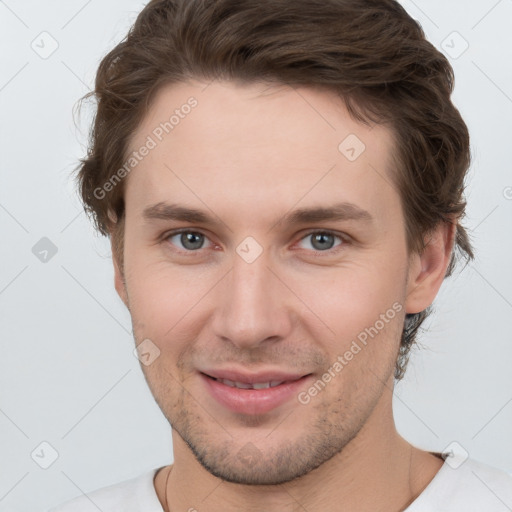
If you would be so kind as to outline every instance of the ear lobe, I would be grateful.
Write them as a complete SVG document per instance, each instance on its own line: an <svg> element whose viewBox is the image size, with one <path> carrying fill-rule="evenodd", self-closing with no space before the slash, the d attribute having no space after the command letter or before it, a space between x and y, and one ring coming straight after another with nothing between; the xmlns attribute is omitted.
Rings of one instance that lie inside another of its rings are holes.
<svg viewBox="0 0 512 512"><path fill-rule="evenodd" d="M425 236L425 246L421 254L412 254L410 263L407 290L407 295L405 304L407 313L419 313L432 304L444 280L451 258L457 226L457 222L440 222L434 231Z"/></svg>

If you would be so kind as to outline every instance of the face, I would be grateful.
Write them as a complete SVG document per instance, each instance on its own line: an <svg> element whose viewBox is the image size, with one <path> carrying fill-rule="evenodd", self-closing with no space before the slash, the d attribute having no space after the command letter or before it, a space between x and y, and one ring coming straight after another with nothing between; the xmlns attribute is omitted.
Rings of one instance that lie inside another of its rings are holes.
<svg viewBox="0 0 512 512"><path fill-rule="evenodd" d="M387 129L376 125L371 129L352 120L339 99L332 94L308 88L215 82L209 85L193 82L163 87L131 142L131 150L150 147L127 177L125 192L126 215L123 276L116 269L116 288L130 310L135 338L147 353L141 365L153 395L173 429L205 469L226 481L249 484L279 484L305 474L340 453L376 412L387 383L391 383L407 306L409 261L400 198L391 183L393 140ZM263 389L240 389L213 377L246 383L260 383ZM284 383L265 390L268 381ZM172 129L163 124L174 114Z"/></svg>

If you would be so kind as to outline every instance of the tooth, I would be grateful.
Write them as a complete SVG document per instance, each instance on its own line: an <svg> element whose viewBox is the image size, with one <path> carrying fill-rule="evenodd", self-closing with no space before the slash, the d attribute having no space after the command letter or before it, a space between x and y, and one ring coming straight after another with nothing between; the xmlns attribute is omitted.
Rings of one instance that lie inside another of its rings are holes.
<svg viewBox="0 0 512 512"><path fill-rule="evenodd" d="M252 388L252 385L247 383L237 382L234 383L235 387L244 389L248 389Z"/></svg>
<svg viewBox="0 0 512 512"><path fill-rule="evenodd" d="M233 381L226 379L215 379L220 382L230 387L234 387L242 389L265 389L278 386L285 381L273 381L262 383L255 383L251 384L247 383Z"/></svg>
<svg viewBox="0 0 512 512"><path fill-rule="evenodd" d="M268 388L270 387L270 383L268 382L264 383L254 383L253 386L254 389L263 389Z"/></svg>

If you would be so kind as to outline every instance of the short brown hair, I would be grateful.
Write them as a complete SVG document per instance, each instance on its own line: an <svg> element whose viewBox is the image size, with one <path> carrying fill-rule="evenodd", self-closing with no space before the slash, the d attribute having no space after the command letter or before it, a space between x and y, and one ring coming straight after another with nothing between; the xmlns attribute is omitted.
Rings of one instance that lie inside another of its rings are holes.
<svg viewBox="0 0 512 512"><path fill-rule="evenodd" d="M463 195L465 176L470 164L470 146L467 126L450 99L454 84L453 70L446 57L427 41L420 25L395 0L152 0L144 8L125 38L103 58L98 69L94 90L82 99L92 96L98 101L87 155L76 169L81 198L99 233L112 236L114 254L122 269L124 225L124 181L100 198L96 192L125 162L131 137L145 116L156 93L164 85L194 79L205 80L222 79L245 83L258 82L318 87L337 92L353 118L365 124L378 123L389 125L395 141L393 182L400 194L406 225L408 251L422 252L426 235L441 222L457 223L454 250L445 276L450 276L461 255L468 261L474 257L466 230L460 224L466 205ZM431 312L431 306L420 313L406 315L395 372L395 379L402 379L419 326Z"/></svg>

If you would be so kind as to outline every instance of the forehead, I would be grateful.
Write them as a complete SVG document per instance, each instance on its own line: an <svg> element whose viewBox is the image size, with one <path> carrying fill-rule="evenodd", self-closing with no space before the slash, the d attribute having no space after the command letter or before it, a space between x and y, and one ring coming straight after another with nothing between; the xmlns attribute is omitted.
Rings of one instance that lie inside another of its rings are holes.
<svg viewBox="0 0 512 512"><path fill-rule="evenodd" d="M147 205L182 198L198 205L228 197L249 209L251 204L261 212L263 204L270 208L301 202L303 206L324 201L339 202L343 200L366 203L366 207L371 206L376 214L390 202L400 200L391 186L390 170L394 143L392 135L384 126L375 125L370 127L357 122L350 117L342 101L335 93L311 88L259 83L241 85L231 82L213 82L209 84L195 81L164 86L155 96L150 109L131 140L130 153L146 146L151 148L128 175L126 201L140 205L140 213Z"/></svg>

